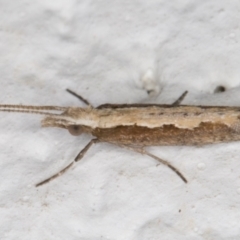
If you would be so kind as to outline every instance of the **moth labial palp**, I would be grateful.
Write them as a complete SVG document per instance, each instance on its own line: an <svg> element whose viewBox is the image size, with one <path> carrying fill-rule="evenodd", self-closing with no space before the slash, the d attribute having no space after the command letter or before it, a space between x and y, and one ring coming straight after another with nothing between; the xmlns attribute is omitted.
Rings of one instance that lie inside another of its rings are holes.
<svg viewBox="0 0 240 240"><path fill-rule="evenodd" d="M37 184L36 186L42 185L52 180L66 172L73 164L83 158L87 151L96 143L105 142L113 144L148 156L167 166L172 170L185 182L187 182L186 178L181 174L179 170L168 162L148 152L144 147L151 146L188 146L201 145L224 142L236 141L240 140L240 107L206 106L179 105L188 92L184 92L172 105L162 104L104 104L94 108L88 101L71 90L67 89L68 92L75 96L89 106L85 107L69 107L47 106L2 105L0 105L0 111L20 112L38 114L42 114L46 116L41 122L43 127L57 127L66 129L73 135L77 136L86 133L90 134L94 137L80 152L72 162L59 172L51 177Z"/></svg>

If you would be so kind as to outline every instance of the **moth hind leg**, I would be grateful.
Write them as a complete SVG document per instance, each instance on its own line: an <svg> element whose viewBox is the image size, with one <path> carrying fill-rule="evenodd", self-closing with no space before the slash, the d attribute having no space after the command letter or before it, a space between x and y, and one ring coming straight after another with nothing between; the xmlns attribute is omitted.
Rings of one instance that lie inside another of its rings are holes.
<svg viewBox="0 0 240 240"><path fill-rule="evenodd" d="M66 172L67 170L73 166L75 162L77 162L83 158L86 153L90 148L93 144L100 142L99 139L92 139L79 153L71 163L69 164L59 172L48 178L43 181L42 181L37 184L36 183L36 187L38 187L47 183L51 181L59 176L60 176Z"/></svg>
<svg viewBox="0 0 240 240"><path fill-rule="evenodd" d="M144 150L144 154L148 155L148 156L153 158L154 159L155 159L161 163L165 165L175 172L186 184L188 182L186 178L184 176L177 168L172 165L167 161L160 158Z"/></svg>
<svg viewBox="0 0 240 240"><path fill-rule="evenodd" d="M173 171L186 183L188 182L187 180L184 176L177 168L172 165L167 161L160 158L154 155L147 151L142 147L133 147L126 145L117 145L119 146L136 152L141 153L141 154L146 155L154 159L168 167Z"/></svg>
<svg viewBox="0 0 240 240"><path fill-rule="evenodd" d="M171 104L171 106L177 106L181 104L181 103L184 99L188 92L189 91L186 91L182 94L181 95L176 101Z"/></svg>

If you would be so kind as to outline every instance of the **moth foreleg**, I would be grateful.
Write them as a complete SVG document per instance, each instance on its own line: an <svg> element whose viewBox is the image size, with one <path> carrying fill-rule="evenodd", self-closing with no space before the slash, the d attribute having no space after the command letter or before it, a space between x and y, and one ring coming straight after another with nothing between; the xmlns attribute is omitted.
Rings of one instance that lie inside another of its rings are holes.
<svg viewBox="0 0 240 240"><path fill-rule="evenodd" d="M135 147L131 147L127 145L119 145L119 146L136 152L140 153L144 155L146 155L158 161L168 167L172 170L186 183L187 183L187 180L179 170L168 162L168 161L162 159L150 153L143 148Z"/></svg>
<svg viewBox="0 0 240 240"><path fill-rule="evenodd" d="M89 103L90 102L78 94L69 89L67 89L65 90L71 94L76 97L85 104L91 107L94 107Z"/></svg>
<svg viewBox="0 0 240 240"><path fill-rule="evenodd" d="M49 182L66 172L72 165L73 167L73 164L83 158L86 153L93 144L99 142L99 140L97 139L92 139L79 153L72 162L59 172L56 174L37 184L36 183L36 187L40 186Z"/></svg>
<svg viewBox="0 0 240 240"><path fill-rule="evenodd" d="M76 162L82 159L83 157L92 145L96 143L100 142L100 140L96 138L97 139L92 139L79 153L76 157L75 156L74 162Z"/></svg>
<svg viewBox="0 0 240 240"><path fill-rule="evenodd" d="M184 99L188 92L189 91L185 91L176 101L171 104L172 106L176 106L180 105L180 104Z"/></svg>

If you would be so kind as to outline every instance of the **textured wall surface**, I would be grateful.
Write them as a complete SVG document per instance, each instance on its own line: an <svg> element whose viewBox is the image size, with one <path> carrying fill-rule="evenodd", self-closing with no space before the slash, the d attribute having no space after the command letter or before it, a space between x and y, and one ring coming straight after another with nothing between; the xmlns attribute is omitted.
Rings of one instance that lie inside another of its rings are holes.
<svg viewBox="0 0 240 240"><path fill-rule="evenodd" d="M240 2L223 0L169 1L165 0L129 1L51 0L28 0L8 1L0 0L1 21L0 26L0 104L20 104L73 106L84 106L77 99L64 91L68 87L85 97L95 106L105 103L171 103L185 90L190 91L183 104L240 106L240 70L239 66L240 58ZM157 240L161 239L198 240L240 239L240 142L194 147L149 147L150 151L175 165L187 178L189 183L185 184L171 171L148 157L108 144L102 143L93 147L80 162L62 176L39 188L33 186L57 172L73 160L80 150L87 144L91 137L87 135L76 137L61 129L40 128L41 116L0 112L0 239L7 240L23 239L28 240L58 240L62 239L75 240ZM214 93L218 86L223 86L227 90L222 93Z"/></svg>

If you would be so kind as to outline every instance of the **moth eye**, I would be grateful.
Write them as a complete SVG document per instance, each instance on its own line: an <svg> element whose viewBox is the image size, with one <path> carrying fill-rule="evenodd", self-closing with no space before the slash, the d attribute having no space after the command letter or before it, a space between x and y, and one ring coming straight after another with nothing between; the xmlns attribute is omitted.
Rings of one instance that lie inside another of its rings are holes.
<svg viewBox="0 0 240 240"><path fill-rule="evenodd" d="M77 125L71 125L73 126L68 126L67 128L70 134L74 135L75 136L81 135L83 132L82 127Z"/></svg>

